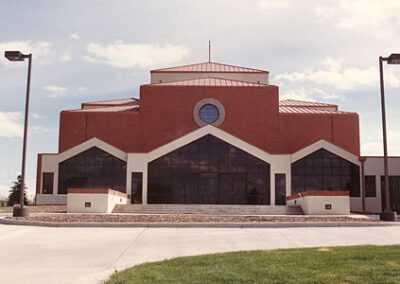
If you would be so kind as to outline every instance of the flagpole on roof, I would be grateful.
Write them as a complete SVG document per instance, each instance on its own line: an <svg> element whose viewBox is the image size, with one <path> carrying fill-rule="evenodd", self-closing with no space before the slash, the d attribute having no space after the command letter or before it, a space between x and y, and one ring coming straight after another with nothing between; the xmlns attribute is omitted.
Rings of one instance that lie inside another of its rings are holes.
<svg viewBox="0 0 400 284"><path fill-rule="evenodd" d="M211 42L209 39L209 58L208 62L211 62Z"/></svg>

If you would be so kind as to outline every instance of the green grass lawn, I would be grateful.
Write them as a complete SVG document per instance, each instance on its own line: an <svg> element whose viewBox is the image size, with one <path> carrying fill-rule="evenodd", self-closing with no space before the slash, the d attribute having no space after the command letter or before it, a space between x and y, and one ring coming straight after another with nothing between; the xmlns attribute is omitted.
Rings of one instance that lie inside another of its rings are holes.
<svg viewBox="0 0 400 284"><path fill-rule="evenodd" d="M400 246L355 246L351 247L341 247L279 250L240 252L177 258L170 260L140 265L115 274L106 282L107 284L126 283L342 283L400 283Z"/></svg>

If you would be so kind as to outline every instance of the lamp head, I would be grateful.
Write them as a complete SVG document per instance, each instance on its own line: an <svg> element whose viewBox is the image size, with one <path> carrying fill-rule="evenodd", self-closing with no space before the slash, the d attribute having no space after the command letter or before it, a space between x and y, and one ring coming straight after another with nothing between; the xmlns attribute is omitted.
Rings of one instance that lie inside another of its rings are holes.
<svg viewBox="0 0 400 284"><path fill-rule="evenodd" d="M23 54L19 51L5 51L5 56L8 60L13 61L24 61L25 58L29 57L29 55L25 55Z"/></svg>
<svg viewBox="0 0 400 284"><path fill-rule="evenodd" d="M390 64L400 64L400 54L391 54L387 59L387 63Z"/></svg>

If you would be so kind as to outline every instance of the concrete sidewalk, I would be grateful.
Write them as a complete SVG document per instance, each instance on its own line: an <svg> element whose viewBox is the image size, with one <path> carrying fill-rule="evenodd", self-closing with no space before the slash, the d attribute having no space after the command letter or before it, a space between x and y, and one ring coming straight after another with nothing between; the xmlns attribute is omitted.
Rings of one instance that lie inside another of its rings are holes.
<svg viewBox="0 0 400 284"><path fill-rule="evenodd" d="M358 245L365 244L385 245L390 244L400 244L400 226L380 227L302 228L250 228L246 229L232 228L57 228L25 226L0 225L0 267L1 283L98 283L108 277L115 269L120 270L143 262L156 261L174 257L242 250L328 246Z"/></svg>

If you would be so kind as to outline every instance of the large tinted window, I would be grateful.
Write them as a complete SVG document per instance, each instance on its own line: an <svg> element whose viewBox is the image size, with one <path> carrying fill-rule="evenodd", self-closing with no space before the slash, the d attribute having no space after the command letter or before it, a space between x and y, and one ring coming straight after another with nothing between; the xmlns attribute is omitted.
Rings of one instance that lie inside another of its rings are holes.
<svg viewBox="0 0 400 284"><path fill-rule="evenodd" d="M42 194L53 194L53 187L54 173L43 173L42 184L43 182L42 190Z"/></svg>
<svg viewBox="0 0 400 284"><path fill-rule="evenodd" d="M131 203L136 204L141 204L142 202L142 189L143 173L139 172L133 172L131 175Z"/></svg>
<svg viewBox="0 0 400 284"><path fill-rule="evenodd" d="M400 213L400 176L389 176L389 184L390 200L391 209L396 212ZM386 199L385 184L385 180L384 176L381 176L381 183L382 209L385 209Z"/></svg>
<svg viewBox="0 0 400 284"><path fill-rule="evenodd" d="M148 167L148 203L200 204L270 204L270 165L251 155L211 135L207 135L189 144L151 162Z"/></svg>
<svg viewBox="0 0 400 284"><path fill-rule="evenodd" d="M123 192L126 192L126 162L119 159L96 147L94 147L58 164L59 166L59 181L58 194L67 194L68 188L109 188Z"/></svg>
<svg viewBox="0 0 400 284"><path fill-rule="evenodd" d="M292 194L307 191L350 191L350 196L355 197L360 197L360 180L359 167L352 163L324 149L321 149L292 164Z"/></svg>
<svg viewBox="0 0 400 284"><path fill-rule="evenodd" d="M286 203L286 174L275 174L275 205L285 205Z"/></svg>
<svg viewBox="0 0 400 284"><path fill-rule="evenodd" d="M376 197L376 177L374 176L365 176L365 196L368 197Z"/></svg>

